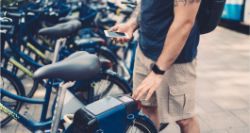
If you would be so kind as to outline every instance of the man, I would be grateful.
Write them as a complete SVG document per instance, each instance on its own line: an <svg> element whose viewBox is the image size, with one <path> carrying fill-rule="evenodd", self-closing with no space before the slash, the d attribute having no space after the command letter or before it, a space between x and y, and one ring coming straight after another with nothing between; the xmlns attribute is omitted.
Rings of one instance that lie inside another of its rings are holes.
<svg viewBox="0 0 250 133"><path fill-rule="evenodd" d="M119 42L125 42L132 38L134 31L139 27L139 45L137 49L135 63L133 85L134 90L133 94L133 98L142 101L143 106L142 110L155 124L159 128L161 123L169 123L170 120L174 120L180 127L182 133L199 133L199 126L194 114L195 98L195 87L196 75L195 70L196 64L195 59L197 52L197 48L199 41L199 30L195 20L200 4L200 0L142 0L140 4L140 12L135 13L136 17L131 18L128 22L122 24L118 24L110 29L113 31L124 32L128 34L130 38L125 38L115 39ZM139 18L137 22L137 17Z"/></svg>

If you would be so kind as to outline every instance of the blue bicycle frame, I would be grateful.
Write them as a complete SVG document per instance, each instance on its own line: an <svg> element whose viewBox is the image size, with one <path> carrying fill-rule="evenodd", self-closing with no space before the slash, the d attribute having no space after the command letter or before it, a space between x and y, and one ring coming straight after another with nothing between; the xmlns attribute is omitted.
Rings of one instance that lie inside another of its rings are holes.
<svg viewBox="0 0 250 133"><path fill-rule="evenodd" d="M40 120L39 122L35 122L31 120L29 120L17 112L5 106L1 103L0 104L0 110L8 115L12 116L12 118L16 120L20 123L25 127L31 131L43 130L44 129L49 129L51 125L51 121L52 122L50 118L46 118L46 115L48 110L49 102L52 90L53 82L52 80L48 80L47 84L45 85L46 87L45 97L42 99L29 98L21 96L16 95L9 92L1 88L0 89L0 93L2 97L5 96L15 100L20 101L25 103L36 104L41 104L42 106L42 110Z"/></svg>

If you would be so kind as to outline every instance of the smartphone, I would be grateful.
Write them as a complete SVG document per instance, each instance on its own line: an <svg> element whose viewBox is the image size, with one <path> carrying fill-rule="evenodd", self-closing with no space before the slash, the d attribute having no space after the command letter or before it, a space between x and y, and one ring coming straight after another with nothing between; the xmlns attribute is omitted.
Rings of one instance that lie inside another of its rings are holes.
<svg viewBox="0 0 250 133"><path fill-rule="evenodd" d="M106 36L106 37L115 38L129 38L127 34L122 32L114 32L106 30L104 30L104 32Z"/></svg>

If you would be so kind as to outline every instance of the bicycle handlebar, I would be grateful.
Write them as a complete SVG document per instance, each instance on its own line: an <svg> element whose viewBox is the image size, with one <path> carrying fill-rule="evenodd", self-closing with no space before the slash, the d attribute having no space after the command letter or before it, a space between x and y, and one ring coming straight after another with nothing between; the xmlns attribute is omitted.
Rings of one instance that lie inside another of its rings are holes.
<svg viewBox="0 0 250 133"><path fill-rule="evenodd" d="M129 1L122 1L121 4L132 5L136 6L138 4L135 2L130 1L132 2Z"/></svg>

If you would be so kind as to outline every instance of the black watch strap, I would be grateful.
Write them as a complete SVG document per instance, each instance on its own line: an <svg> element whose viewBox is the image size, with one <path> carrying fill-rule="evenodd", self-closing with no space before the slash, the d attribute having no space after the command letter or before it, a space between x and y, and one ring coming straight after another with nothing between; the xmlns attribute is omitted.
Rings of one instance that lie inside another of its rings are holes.
<svg viewBox="0 0 250 133"><path fill-rule="evenodd" d="M152 69L152 70L155 74L159 74L162 75L166 72L165 71L160 69L156 64L153 64Z"/></svg>

